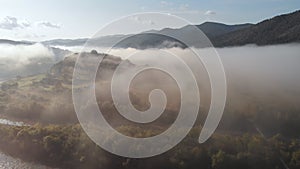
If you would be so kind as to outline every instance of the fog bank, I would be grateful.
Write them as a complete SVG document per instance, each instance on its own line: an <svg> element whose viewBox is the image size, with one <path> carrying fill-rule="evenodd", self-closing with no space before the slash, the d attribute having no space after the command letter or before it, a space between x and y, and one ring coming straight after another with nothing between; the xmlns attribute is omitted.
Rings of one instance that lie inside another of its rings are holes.
<svg viewBox="0 0 300 169"><path fill-rule="evenodd" d="M53 58L54 54L53 54L52 50L41 44L37 43L32 45L18 45L0 44L0 79L4 80L18 76L23 76L40 73L43 73L50 68L49 67L53 65Z"/></svg>

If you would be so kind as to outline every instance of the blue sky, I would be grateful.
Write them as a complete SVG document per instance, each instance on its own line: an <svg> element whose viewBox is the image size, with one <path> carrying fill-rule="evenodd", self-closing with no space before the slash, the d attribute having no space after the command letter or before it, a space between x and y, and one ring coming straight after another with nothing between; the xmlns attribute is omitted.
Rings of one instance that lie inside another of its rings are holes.
<svg viewBox="0 0 300 169"><path fill-rule="evenodd" d="M118 0L109 0L105 1L97 0L84 1L74 0L45 0L41 1L31 0L0 0L0 38L19 40L33 40L37 41L41 40L57 38L72 38L89 37L106 24L123 16L141 12L163 12L168 13L182 17L194 24L199 24L208 21L220 22L229 24L246 23L246 22L255 23L279 14L288 13L300 9L300 0L204 0L177 0L173 1L163 0L130 0L126 1Z"/></svg>

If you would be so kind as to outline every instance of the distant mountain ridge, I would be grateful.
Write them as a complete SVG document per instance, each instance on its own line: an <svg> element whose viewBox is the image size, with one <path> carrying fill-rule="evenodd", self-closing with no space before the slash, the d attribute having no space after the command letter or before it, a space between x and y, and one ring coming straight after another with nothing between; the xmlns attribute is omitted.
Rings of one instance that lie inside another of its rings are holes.
<svg viewBox="0 0 300 169"><path fill-rule="evenodd" d="M249 23L243 24L229 25L221 23L211 22L205 22L205 23L198 25L188 25L178 29L174 29L166 28L155 32L162 33L166 32L171 33L169 32L178 33L188 33L191 28L191 27L195 26L200 29L203 33L205 33L207 37L214 37L229 33L234 31L246 28L251 26L254 25Z"/></svg>
<svg viewBox="0 0 300 169"><path fill-rule="evenodd" d="M81 46L85 44L88 39L89 38L83 38L81 39L56 39L44 41L41 43L45 45L60 46Z"/></svg>
<svg viewBox="0 0 300 169"><path fill-rule="evenodd" d="M219 47L240 46L250 44L255 44L260 46L265 45L281 44L290 43L296 43L300 42L300 10L294 12L277 16L270 19L268 19L256 24L251 24L229 25L219 23L209 22L204 23L196 26L207 36L215 47ZM170 43L165 46L163 45L165 41L172 42L176 42L174 46L180 46L185 47L184 45L180 44L175 40L171 38L164 38L162 37L155 39L156 43L154 46L151 39L153 35L149 35L145 37L138 33L136 40L140 43L135 44L141 44L141 46L137 47L130 44L124 47L142 48L155 47L174 47L169 45ZM192 25L188 25L178 29L174 29L166 28L156 32L155 31L152 33L166 33L170 35L174 34L177 37L183 37L187 40L192 39L193 41L193 35L189 30ZM195 47L203 48L207 44L202 44L198 41L192 42L191 40L191 44ZM132 40L133 42L137 41Z"/></svg>
<svg viewBox="0 0 300 169"><path fill-rule="evenodd" d="M34 43L35 42L23 41L17 41L5 39L0 39L0 44L4 44L17 45L30 45Z"/></svg>
<svg viewBox="0 0 300 169"><path fill-rule="evenodd" d="M281 15L268 19L256 24L249 24L251 23L232 25L227 25L222 23L208 22L198 25L188 25L178 29L166 28L159 30L151 30L137 34L119 35L115 35L105 36L93 39L84 38L78 39L55 39L41 42L42 44L50 46L82 46L88 41L90 46L105 47L109 47L113 46L121 48L135 48L139 49L154 48L161 48L180 47L185 48L186 46L177 40L160 34L176 35L176 37L183 37L186 39L193 39L193 33L190 31L192 26L196 26L205 33L215 47L239 46L248 44L265 45L291 43L295 42L300 42L300 10L287 14ZM0 40L0 43L22 44L31 42L19 42L7 40ZM208 47L195 41L190 43L195 47ZM119 41L123 39L126 39L120 43Z"/></svg>
<svg viewBox="0 0 300 169"><path fill-rule="evenodd" d="M270 19L265 20L255 25L249 27L245 29L242 29L224 34L220 36L211 39L211 40L215 46L219 47L232 46L239 46L249 44L264 45L279 44L295 42L300 42L300 10L299 10L289 14L280 15Z"/></svg>
<svg viewBox="0 0 300 169"><path fill-rule="evenodd" d="M212 38L221 35L252 26L253 25L248 23L246 24L232 25L228 25L220 23L210 22L206 22L199 25L188 25L181 28L175 29L169 28L165 28L161 30L153 30L144 32L137 34L119 35L115 35L105 36L93 39L63 39L55 39L41 42L46 45L61 46L81 46L85 44L89 40L89 44L93 46L97 46L104 47L112 46L114 45L123 39L127 40L116 45L116 47L126 48L130 47L133 48L137 48L141 49L150 48L174 47L175 46L184 47L184 45L180 45L180 42L172 38L164 36L160 34L168 34L175 35L181 37L189 37L193 36L190 31L191 27L196 26L205 33L208 38ZM175 43L170 44L164 43L166 41Z"/></svg>

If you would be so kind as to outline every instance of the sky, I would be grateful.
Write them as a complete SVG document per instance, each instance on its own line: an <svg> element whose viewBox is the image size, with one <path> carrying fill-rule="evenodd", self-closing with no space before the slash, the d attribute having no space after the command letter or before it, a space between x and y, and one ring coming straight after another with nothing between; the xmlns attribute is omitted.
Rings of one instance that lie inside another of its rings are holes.
<svg viewBox="0 0 300 169"><path fill-rule="evenodd" d="M104 26L119 18L136 13L149 12L161 12L170 14L181 17L194 24L200 24L207 21L220 22L228 24L253 23L259 22L277 15L292 12L300 9L300 0L189 0L176 0L172 1L168 0L130 0L126 1L122 0L88 0L84 1L74 0L45 0L41 1L31 0L0 0L0 39L22 40L35 41L40 41L52 39L63 39L68 38L72 39L79 38L87 38L92 36L100 29Z"/></svg>

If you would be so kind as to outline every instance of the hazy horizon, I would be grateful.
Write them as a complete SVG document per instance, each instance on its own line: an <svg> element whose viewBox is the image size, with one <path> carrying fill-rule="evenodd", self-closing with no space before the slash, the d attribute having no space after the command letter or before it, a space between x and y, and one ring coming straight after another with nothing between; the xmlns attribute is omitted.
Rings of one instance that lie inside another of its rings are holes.
<svg viewBox="0 0 300 169"><path fill-rule="evenodd" d="M213 0L208 2L203 0L199 1L195 0L187 1L167 1L163 0L145 1L133 1L122 4L122 9L117 7L118 1L92 1L88 2L76 1L53 1L41 2L21 1L12 0L8 1L2 0L3 4L0 8L0 36L5 39L19 40L40 41L51 39L64 38L62 39L90 37L98 30L106 24L114 20L133 13L152 12L158 12L167 13L184 18L193 24L199 24L208 21L219 22L229 24L256 23L280 14L289 13L297 10L300 6L299 1L295 0L284 1L280 0L276 1L272 0L254 1L242 1L238 0L222 1ZM153 25L155 29L161 29L160 25ZM179 27L185 25L170 25L170 27ZM111 30L109 34L114 34L117 30ZM32 4L36 5L33 11ZM129 34L128 31L123 33ZM123 28L127 27L124 24Z"/></svg>

